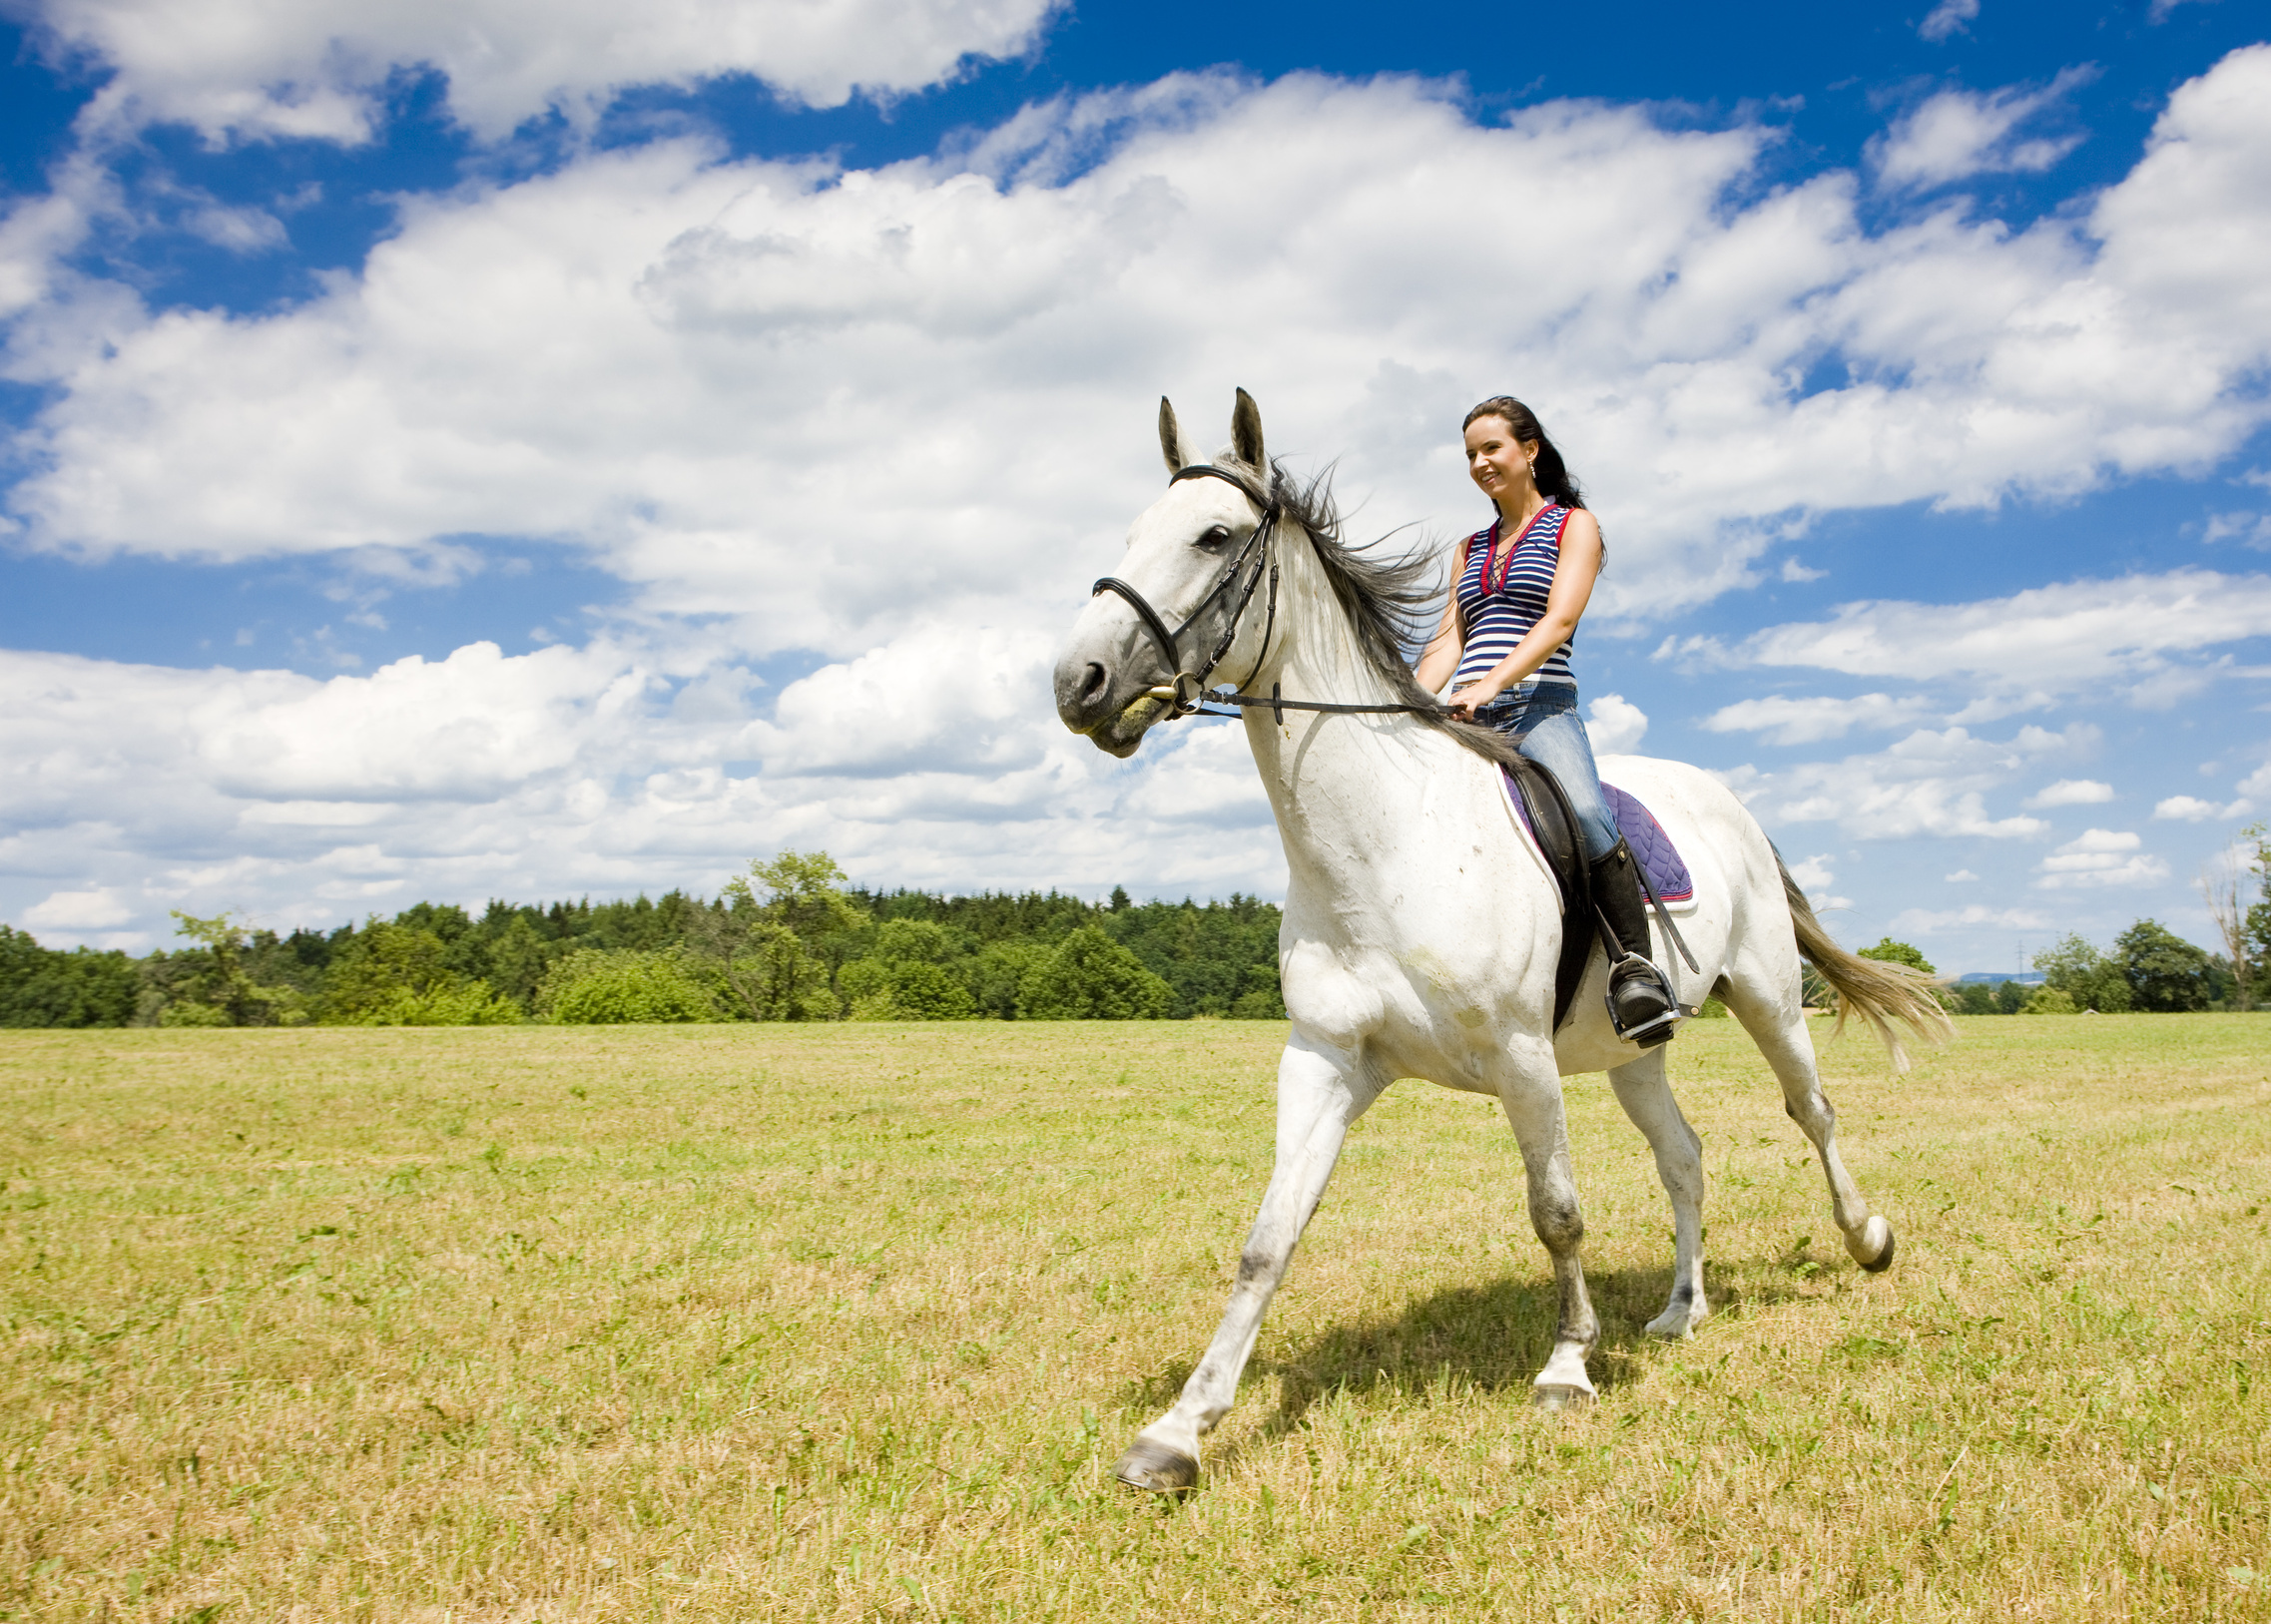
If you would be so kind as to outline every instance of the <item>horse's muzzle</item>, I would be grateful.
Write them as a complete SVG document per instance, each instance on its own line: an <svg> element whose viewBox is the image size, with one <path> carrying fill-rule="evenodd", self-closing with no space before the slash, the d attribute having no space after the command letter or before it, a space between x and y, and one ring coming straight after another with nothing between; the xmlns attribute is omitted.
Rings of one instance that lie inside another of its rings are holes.
<svg viewBox="0 0 2271 1624"><path fill-rule="evenodd" d="M1072 654L1059 662L1054 674L1054 693L1059 716L1070 731L1087 737L1101 750L1122 760L1136 751L1146 730L1170 709L1151 695L1149 685L1139 688L1119 678L1107 665Z"/></svg>

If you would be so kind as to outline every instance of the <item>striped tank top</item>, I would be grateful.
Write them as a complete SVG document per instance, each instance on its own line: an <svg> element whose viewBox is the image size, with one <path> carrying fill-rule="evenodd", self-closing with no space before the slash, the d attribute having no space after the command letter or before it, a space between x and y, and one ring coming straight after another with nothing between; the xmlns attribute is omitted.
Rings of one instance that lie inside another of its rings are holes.
<svg viewBox="0 0 2271 1624"><path fill-rule="evenodd" d="M1504 659L1544 614L1559 557L1560 540L1572 509L1551 503L1539 510L1510 549L1498 548L1499 522L1468 538L1466 562L1456 587L1457 600L1464 631L1462 654L1453 686L1478 680ZM1574 638L1564 642L1522 686L1532 682L1576 686L1569 663Z"/></svg>

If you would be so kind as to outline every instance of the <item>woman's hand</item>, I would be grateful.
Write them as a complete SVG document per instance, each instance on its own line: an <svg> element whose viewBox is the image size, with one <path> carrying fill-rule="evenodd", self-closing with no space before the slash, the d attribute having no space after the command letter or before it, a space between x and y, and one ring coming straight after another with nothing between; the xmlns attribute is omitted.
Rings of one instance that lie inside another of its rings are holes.
<svg viewBox="0 0 2271 1624"><path fill-rule="evenodd" d="M1447 709L1456 720L1475 721L1474 713L1485 707L1502 692L1501 688L1487 677L1455 691L1447 701Z"/></svg>

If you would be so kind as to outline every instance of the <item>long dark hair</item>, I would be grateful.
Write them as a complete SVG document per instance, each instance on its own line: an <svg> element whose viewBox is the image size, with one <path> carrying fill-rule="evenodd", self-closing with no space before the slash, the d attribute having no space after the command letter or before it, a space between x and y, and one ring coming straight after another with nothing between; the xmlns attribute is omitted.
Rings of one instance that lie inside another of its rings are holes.
<svg viewBox="0 0 2271 1624"><path fill-rule="evenodd" d="M1572 508L1586 507L1580 485L1567 469L1563 457L1546 434L1534 412L1522 401L1507 394L1488 398L1471 408L1462 421L1461 432L1479 417L1498 416L1508 422L1516 441L1538 445L1532 468L1538 489L1549 501Z"/></svg>

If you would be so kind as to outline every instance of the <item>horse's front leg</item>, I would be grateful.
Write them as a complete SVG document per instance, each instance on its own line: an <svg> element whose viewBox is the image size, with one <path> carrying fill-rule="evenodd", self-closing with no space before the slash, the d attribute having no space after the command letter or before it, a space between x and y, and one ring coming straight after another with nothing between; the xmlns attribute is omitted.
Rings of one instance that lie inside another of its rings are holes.
<svg viewBox="0 0 2271 1624"><path fill-rule="evenodd" d="M1115 1476L1135 1487L1174 1492L1194 1485L1198 1472L1198 1439L1228 1413L1266 1311L1290 1263L1294 1248L1324 1193L1348 1131L1382 1090L1356 1056L1309 1042L1297 1033L1283 1054L1278 1084L1276 1167L1244 1249L1227 1311L1208 1349L1170 1411L1143 1429L1114 1467Z"/></svg>
<svg viewBox="0 0 2271 1624"><path fill-rule="evenodd" d="M1550 1255L1557 1284L1558 1312L1554 1350L1532 1385L1535 1401L1552 1410L1595 1396L1585 1365L1600 1329L1585 1287L1579 1252L1584 1226L1568 1148L1562 1090L1551 1044L1523 1036L1508 1044L1507 1067L1500 1086L1501 1105L1517 1138L1526 1173L1528 1208L1534 1231Z"/></svg>

